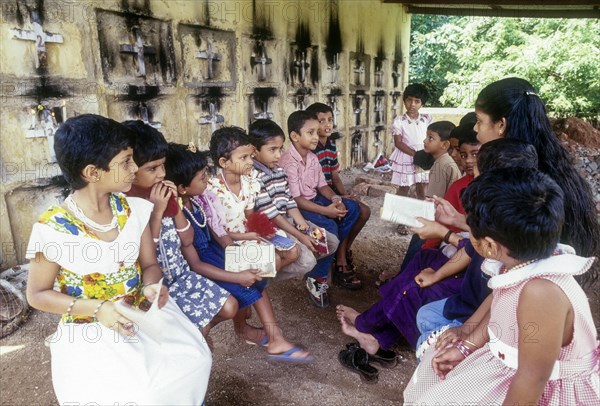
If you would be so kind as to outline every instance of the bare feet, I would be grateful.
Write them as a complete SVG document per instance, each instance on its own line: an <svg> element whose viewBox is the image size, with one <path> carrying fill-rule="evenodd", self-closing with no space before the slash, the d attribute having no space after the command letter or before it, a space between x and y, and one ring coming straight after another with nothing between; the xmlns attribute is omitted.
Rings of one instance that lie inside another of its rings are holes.
<svg viewBox="0 0 600 406"><path fill-rule="evenodd" d="M338 305L337 307L336 305L336 313L339 320L341 316L342 317L344 318L348 324L353 325L355 324L356 317L361 314L354 309L350 307L342 305Z"/></svg>
<svg viewBox="0 0 600 406"><path fill-rule="evenodd" d="M373 355L379 350L380 346L376 338L369 334L363 333L358 331L354 325L349 324L345 317L338 315L342 328L343 333L347 335L356 339L359 343L362 348L368 353Z"/></svg>

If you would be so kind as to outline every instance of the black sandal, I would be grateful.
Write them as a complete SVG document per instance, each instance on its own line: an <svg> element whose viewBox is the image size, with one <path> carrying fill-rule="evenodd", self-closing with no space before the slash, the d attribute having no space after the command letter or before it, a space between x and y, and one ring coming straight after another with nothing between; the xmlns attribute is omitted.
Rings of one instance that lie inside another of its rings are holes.
<svg viewBox="0 0 600 406"><path fill-rule="evenodd" d="M359 374L361 381L367 384L374 384L378 382L378 377L379 371L374 367L368 364L369 356L366 351L358 346L354 348L354 346L341 351L338 355L338 359L343 366L348 369Z"/></svg>
<svg viewBox="0 0 600 406"><path fill-rule="evenodd" d="M344 268L348 269L347 265L335 265L333 272L332 271L333 282L337 285L346 289L353 290L357 290L362 288L362 282L356 275L353 271L348 271L344 272L339 269Z"/></svg>
<svg viewBox="0 0 600 406"><path fill-rule="evenodd" d="M393 368L398 365L397 354L395 351L389 350L385 350L381 348L374 354L368 354L368 362L378 363L381 367L389 369ZM359 343L355 342L353 343L346 344L347 349L349 350L352 348L361 348Z"/></svg>

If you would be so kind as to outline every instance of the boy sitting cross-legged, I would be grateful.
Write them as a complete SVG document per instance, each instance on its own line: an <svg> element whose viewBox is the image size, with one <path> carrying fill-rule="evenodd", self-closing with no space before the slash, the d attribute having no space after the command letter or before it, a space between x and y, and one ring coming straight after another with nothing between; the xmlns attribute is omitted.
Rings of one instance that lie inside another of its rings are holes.
<svg viewBox="0 0 600 406"><path fill-rule="evenodd" d="M291 194L285 171L279 167L285 136L281 127L271 120L259 119L252 123L249 128L249 138L256 149L253 176L259 181L260 190L255 203L255 210L262 212L274 222L276 226L298 241L298 245L301 250L300 258L295 262L283 268L278 274L278 278L298 274L306 274L308 281L307 286L309 290L311 301L316 305L322 308L327 307L329 303L326 291L326 284L319 283L318 290L315 281L327 278L334 254L339 244L337 237L333 234L327 233L328 254L317 254L316 241L300 230L308 230L309 225L300 212L296 202Z"/></svg>
<svg viewBox="0 0 600 406"><path fill-rule="evenodd" d="M355 228L360 214L360 209L357 203L351 200L343 198L336 194L327 184L318 159L312 151L316 148L319 141L318 133L319 123L315 116L305 111L296 111L288 117L288 131L292 146L281 156L280 165L286 171L291 193L297 203L304 218L324 228L330 233L337 235L340 242L337 252L337 261L333 275L334 281L344 287L357 290L362 284L353 271L348 268L345 255L347 250L349 233ZM322 285L326 280L314 280L315 284Z"/></svg>

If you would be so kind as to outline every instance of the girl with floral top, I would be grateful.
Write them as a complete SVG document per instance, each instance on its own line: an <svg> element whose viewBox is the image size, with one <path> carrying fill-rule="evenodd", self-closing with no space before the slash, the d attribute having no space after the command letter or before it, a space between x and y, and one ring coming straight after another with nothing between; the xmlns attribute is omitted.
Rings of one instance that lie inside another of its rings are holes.
<svg viewBox="0 0 600 406"><path fill-rule="evenodd" d="M179 405L202 404L207 386L211 365L210 351L198 331L169 297L167 288L159 284L161 277L148 224L153 205L142 199L126 197L122 194L130 189L137 167L133 159L128 130L113 120L94 115L84 115L67 120L56 132L54 146L58 163L73 191L61 206L54 205L43 214L33 228L26 256L31 259L27 291L28 302L34 307L47 312L62 314L56 333L49 338L52 357L52 381L59 404L126 404ZM158 301L159 310L145 316L162 329L158 337L134 324L125 314L135 309L148 310L150 302ZM59 292L53 289L54 279L58 280ZM123 306L134 307L126 313Z"/></svg>
<svg viewBox="0 0 600 406"><path fill-rule="evenodd" d="M210 151L214 162L219 168L219 175L209 180L207 190L213 193L219 198L224 209L223 214L225 221L230 243L234 240L255 240L259 238L259 234L252 232L246 232L245 217L253 212L256 196L260 189L260 185L256 179L250 179L249 175L253 168L253 155L255 150L242 129L235 127L226 127L218 130L213 133L210 144ZM240 308L253 304L266 330L265 332L268 339L268 351L270 359L293 362L311 362L314 358L309 353L285 340L274 316L270 301L263 284L254 284L258 289L256 296L246 301L241 299ZM299 250L296 249L284 252L276 252L277 270L293 262L299 257ZM248 312L240 311L234 320L237 331L242 331Z"/></svg>

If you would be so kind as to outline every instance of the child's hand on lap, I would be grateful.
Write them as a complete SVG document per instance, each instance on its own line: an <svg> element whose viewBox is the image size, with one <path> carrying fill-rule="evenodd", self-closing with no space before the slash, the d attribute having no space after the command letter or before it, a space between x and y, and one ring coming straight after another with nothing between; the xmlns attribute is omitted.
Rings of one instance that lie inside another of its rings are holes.
<svg viewBox="0 0 600 406"><path fill-rule="evenodd" d="M316 253L317 251L315 247L316 247L318 243L312 238L308 235L303 234L303 235L298 238L299 241L311 250L311 252Z"/></svg>
<svg viewBox="0 0 600 406"><path fill-rule="evenodd" d="M342 218L346 215L347 211L345 210L340 209L336 203L331 203L330 205L325 207L326 212L325 215L330 218L338 218L338 219Z"/></svg>
<svg viewBox="0 0 600 406"><path fill-rule="evenodd" d="M437 353L437 355L433 358L432 362L432 366L437 376L441 379L445 379L446 375L457 365L465 358L463 354L454 346L450 346L445 348Z"/></svg>
<svg viewBox="0 0 600 406"><path fill-rule="evenodd" d="M262 280L262 277L257 274L260 272L258 269L249 269L238 273L238 284L247 288L251 286L256 282Z"/></svg>
<svg viewBox="0 0 600 406"><path fill-rule="evenodd" d="M465 338L466 334L463 333L462 326L453 327L448 329L441 334L437 341L435 345L435 350L440 350L447 347L448 345L452 345L459 340Z"/></svg>
<svg viewBox="0 0 600 406"><path fill-rule="evenodd" d="M418 286L422 288L430 286L438 282L437 280L436 271L431 268L426 268L421 271L414 279Z"/></svg>

